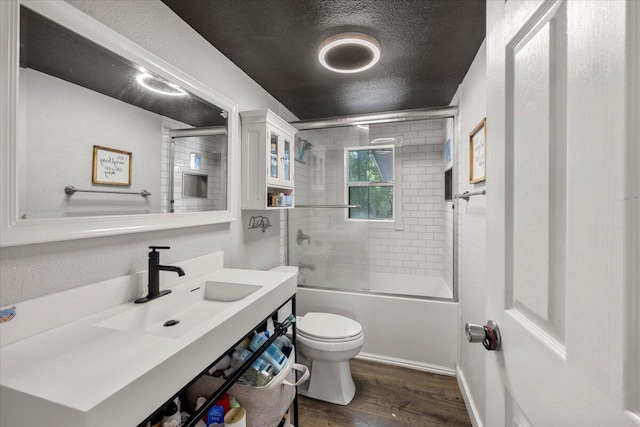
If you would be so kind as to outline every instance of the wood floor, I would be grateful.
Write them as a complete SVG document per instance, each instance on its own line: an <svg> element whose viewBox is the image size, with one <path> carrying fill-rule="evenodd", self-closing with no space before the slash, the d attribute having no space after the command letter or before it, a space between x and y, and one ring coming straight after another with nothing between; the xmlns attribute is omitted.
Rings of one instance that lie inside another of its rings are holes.
<svg viewBox="0 0 640 427"><path fill-rule="evenodd" d="M296 427L384 427L391 426L414 427L445 426L472 426L455 378L361 360L351 360L352 373L356 387L356 396L348 406L336 405L299 396L299 413L300 421Z"/></svg>

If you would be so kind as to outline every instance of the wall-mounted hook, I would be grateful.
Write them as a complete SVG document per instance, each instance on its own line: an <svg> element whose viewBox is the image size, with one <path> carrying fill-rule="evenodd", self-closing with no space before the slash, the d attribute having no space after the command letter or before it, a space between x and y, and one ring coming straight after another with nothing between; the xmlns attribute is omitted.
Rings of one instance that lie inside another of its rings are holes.
<svg viewBox="0 0 640 427"><path fill-rule="evenodd" d="M267 228L272 227L272 225L267 217L261 216L251 216L249 223L248 229L250 229L261 228L264 233L266 229Z"/></svg>

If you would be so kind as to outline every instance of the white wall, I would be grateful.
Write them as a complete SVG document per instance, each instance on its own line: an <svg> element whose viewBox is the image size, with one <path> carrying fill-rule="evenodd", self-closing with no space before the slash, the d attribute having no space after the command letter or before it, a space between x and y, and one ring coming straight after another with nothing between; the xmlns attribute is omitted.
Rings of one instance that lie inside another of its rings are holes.
<svg viewBox="0 0 640 427"><path fill-rule="evenodd" d="M159 212L160 171L156 166L161 163L162 117L156 114L82 87L34 70L21 68L19 97L20 117L28 117L28 123L22 120L17 132L18 146L25 149L25 155L20 157L18 168L23 171L19 217L34 218L68 217L100 214L131 214ZM92 185L92 154L94 145L102 146L132 152L132 174L131 185L126 187ZM92 194L81 194L68 198L62 190L68 185L72 185L80 189L102 189L106 191L149 191L153 197L112 196L105 202L104 196Z"/></svg>
<svg viewBox="0 0 640 427"><path fill-rule="evenodd" d="M458 229L458 285L461 321L461 329L466 322L482 324L486 323L485 308L486 273L485 267L486 249L486 205L484 196L474 196L467 201L461 200L457 201ZM469 136L472 131L486 115L486 48L483 42L469 70L452 101L459 106L458 119L456 123L457 145L455 161L458 169L458 185L453 194L484 189L486 183L469 184ZM468 408L475 412L471 417L483 422L485 413L485 348L481 345L468 343L464 334L460 328L460 350L458 366L459 380L463 379L463 387ZM490 122L487 126L487 140L490 141L491 127Z"/></svg>
<svg viewBox="0 0 640 427"><path fill-rule="evenodd" d="M128 274L146 269L148 245L169 245L172 249L161 254L163 263L169 264L219 250L225 251L225 265L258 269L279 265L279 224L277 211L268 215L274 226L264 233L260 230L245 230L252 212L242 212L237 221L229 225L216 225L92 239L4 248L0 248L0 305L4 306L20 301ZM269 108L278 113L287 120L295 120L294 116L255 82L201 37L159 0L136 1L132 0L98 1L70 0L69 3L237 103L240 111Z"/></svg>

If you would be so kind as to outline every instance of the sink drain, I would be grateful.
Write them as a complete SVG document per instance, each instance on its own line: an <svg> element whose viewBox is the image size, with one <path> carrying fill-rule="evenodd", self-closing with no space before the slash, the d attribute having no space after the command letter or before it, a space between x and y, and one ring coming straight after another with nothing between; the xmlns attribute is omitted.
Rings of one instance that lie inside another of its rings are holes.
<svg viewBox="0 0 640 427"><path fill-rule="evenodd" d="M176 325L181 321L178 320L173 319L166 321L163 325L164 327L168 327Z"/></svg>

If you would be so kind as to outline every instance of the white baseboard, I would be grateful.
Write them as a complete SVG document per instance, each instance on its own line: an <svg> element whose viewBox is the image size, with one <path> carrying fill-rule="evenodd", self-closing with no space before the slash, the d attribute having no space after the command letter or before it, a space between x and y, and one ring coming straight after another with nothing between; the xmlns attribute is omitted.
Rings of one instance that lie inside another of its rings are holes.
<svg viewBox="0 0 640 427"><path fill-rule="evenodd" d="M359 359L371 361L418 370L442 375L455 376L456 374L455 370L442 366L423 363L402 359L366 353L361 353L355 358Z"/></svg>
<svg viewBox="0 0 640 427"><path fill-rule="evenodd" d="M471 422L474 427L484 427L483 421L480 417L476 406L474 401L472 397L468 391L468 384L466 380L463 372L459 364L456 364L456 375L457 381L463 397Z"/></svg>

